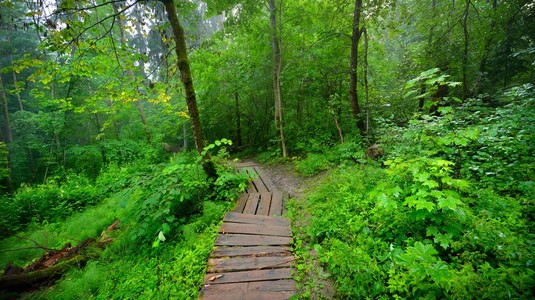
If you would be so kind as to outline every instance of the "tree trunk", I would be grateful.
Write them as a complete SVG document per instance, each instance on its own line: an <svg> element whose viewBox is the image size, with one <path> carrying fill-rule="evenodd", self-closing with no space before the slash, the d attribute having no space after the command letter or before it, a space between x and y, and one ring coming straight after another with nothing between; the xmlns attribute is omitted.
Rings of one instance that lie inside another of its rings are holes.
<svg viewBox="0 0 535 300"><path fill-rule="evenodd" d="M366 136L368 139L369 135L370 125L369 126L370 116L370 108L369 95L368 72L368 36L367 32L366 27L363 27L361 31L363 32L364 38L364 51L363 70L363 74L365 93L366 118L366 122L365 126L366 132Z"/></svg>
<svg viewBox="0 0 535 300"><path fill-rule="evenodd" d="M24 110L20 94L18 91L16 93L16 95L19 107L19 110L22 111ZM13 69L12 71L13 83L14 88L17 90L18 90L17 83L17 78L16 73ZM11 46L11 40L10 35L8 30L7 39L8 45ZM10 50L9 58L12 66L13 66L13 56Z"/></svg>
<svg viewBox="0 0 535 300"><path fill-rule="evenodd" d="M241 120L240 111L239 100L239 96L238 92L236 92L234 93L235 103L236 123L236 141L237 147L241 147L242 146L241 129Z"/></svg>
<svg viewBox="0 0 535 300"><path fill-rule="evenodd" d="M355 6L353 19L352 42L351 46L350 69L350 101L352 109L353 116L355 119L357 127L360 131L360 135L364 135L365 131L365 125L361 113L358 101L358 88L357 90L358 78L357 72L358 64L358 46L362 32L360 29L360 17L362 10L362 0L355 0Z"/></svg>
<svg viewBox="0 0 535 300"><path fill-rule="evenodd" d="M287 154L284 136L283 123L282 111L281 90L280 83L281 61L280 43L279 42L280 38L277 34L277 26L276 11L275 0L269 0L270 20L271 33L272 41L273 63L273 84L274 88L275 108L275 125L279 136L281 140L281 145L283 157L286 158Z"/></svg>
<svg viewBox="0 0 535 300"><path fill-rule="evenodd" d="M466 0L462 23L464 40L464 47L462 63L462 72L463 80L462 85L463 83L462 92L462 100L465 100L468 96L467 68L468 60L468 49L469 37L467 25L468 21L469 6L472 0Z"/></svg>
<svg viewBox="0 0 535 300"><path fill-rule="evenodd" d="M179 21L173 0L163 0L167 15L169 21L172 29L176 45L175 49L177 57L177 66L180 71L180 78L184 87L186 95L186 101L191 121L196 148L199 153L202 153L205 146L205 139L199 112L197 105L196 98L187 51L184 31ZM216 178L217 174L213 163L210 159L210 155L206 153L203 158L203 168L207 175L212 178Z"/></svg>
<svg viewBox="0 0 535 300"><path fill-rule="evenodd" d="M11 143L12 141L12 133L10 125L10 121L9 114L7 97L5 91L3 84L2 77L0 74L0 96L2 99L2 104L5 123L6 135L6 143Z"/></svg>

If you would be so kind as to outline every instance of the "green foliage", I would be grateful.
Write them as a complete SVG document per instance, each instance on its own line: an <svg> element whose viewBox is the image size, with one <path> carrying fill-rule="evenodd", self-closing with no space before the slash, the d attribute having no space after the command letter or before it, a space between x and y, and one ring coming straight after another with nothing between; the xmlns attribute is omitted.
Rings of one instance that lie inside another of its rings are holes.
<svg viewBox="0 0 535 300"><path fill-rule="evenodd" d="M295 162L295 169L301 174L306 177L312 176L317 174L322 171L329 169L331 164L326 156L322 154L308 153L305 159L299 160Z"/></svg>
<svg viewBox="0 0 535 300"><path fill-rule="evenodd" d="M533 297L535 268L534 261L532 218L533 214L533 179L531 173L533 162L533 127L530 121L533 114L533 102L530 84L504 92L497 97L499 107L491 107L481 100L471 100L458 107L442 107L440 116L417 116L404 128L390 124L383 128L383 143L387 158L383 163L387 170L368 164L354 166L346 165L331 171L321 186L307 198L307 202L302 207L293 202L289 214L299 222L306 222L297 243L303 253L313 248L337 285L338 296L342 298L424 298L429 299L454 298L509 298L528 299ZM309 213L300 213L296 209L303 209ZM306 215L311 215L310 220L303 220Z"/></svg>
<svg viewBox="0 0 535 300"><path fill-rule="evenodd" d="M98 237L101 231L117 219L121 220L120 229L114 234L115 240L102 254L100 258L89 262L85 268L71 270L55 286L29 295L29 299L54 299L95 298L102 299L132 297L143 299L168 298L186 299L196 297L203 281L207 261L222 217L233 203L220 197L215 201L211 200L212 195L208 192L209 184L201 167L196 153L181 153L162 165L133 165L122 167L111 165L99 175L95 183L106 195L107 199L72 215L61 222L32 223L25 232L20 232L15 236L0 241L1 256L0 265L12 261L19 266L42 254L42 250L35 248L34 242L44 247L61 248L65 242L73 241L78 242L90 237ZM243 189L248 176L243 174L233 177L229 174L221 182L221 187L237 192ZM231 171L227 167L218 165L218 170ZM224 160L219 155L216 160Z"/></svg>
<svg viewBox="0 0 535 300"><path fill-rule="evenodd" d="M323 153L319 154L310 151L306 156L306 158L297 160L294 163L296 171L302 175L308 177L316 175L323 171L330 169L333 165L352 165L356 163L368 163L364 158L364 152L362 149L362 145L358 142L350 142L352 141L337 145L328 149L324 149Z"/></svg>
<svg viewBox="0 0 535 300"><path fill-rule="evenodd" d="M23 186L11 197L4 197L0 199L3 208L2 215L8 222L2 222L1 227L3 237L8 236L13 233L24 228L33 222L56 222L87 206L96 204L103 198L103 194L86 178L82 176L73 174L68 176L62 184L51 179L47 184L32 187L28 186Z"/></svg>

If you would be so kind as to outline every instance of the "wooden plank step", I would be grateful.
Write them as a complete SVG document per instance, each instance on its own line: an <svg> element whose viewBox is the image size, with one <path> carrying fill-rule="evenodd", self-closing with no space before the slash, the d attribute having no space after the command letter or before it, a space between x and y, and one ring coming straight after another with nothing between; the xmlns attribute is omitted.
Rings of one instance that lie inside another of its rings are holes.
<svg viewBox="0 0 535 300"><path fill-rule="evenodd" d="M248 198L248 194L245 193L241 195L239 199L236 208L233 210L238 213L242 213L244 209Z"/></svg>
<svg viewBox="0 0 535 300"><path fill-rule="evenodd" d="M295 292L289 291L270 292L262 291L246 291L241 290L229 292L217 290L212 290L211 288L207 288L203 293L202 291L199 299L210 300L269 300L286 300L290 298Z"/></svg>
<svg viewBox="0 0 535 300"><path fill-rule="evenodd" d="M207 291L211 291L216 292L223 293L250 292L284 292L282 291L293 292L295 289L295 281L288 279L284 279L280 280L267 281L249 282L235 283L223 284L219 284L209 285L205 287L205 296Z"/></svg>
<svg viewBox="0 0 535 300"><path fill-rule="evenodd" d="M255 166L254 169L258 174L261 179L262 180L269 191L270 192L278 191L278 190L269 177L259 166Z"/></svg>
<svg viewBox="0 0 535 300"><path fill-rule="evenodd" d="M221 258L211 258L208 260L208 264L207 273L214 273L238 271L253 270L288 267L290 266L294 260L294 256L275 256L273 257L243 257Z"/></svg>
<svg viewBox="0 0 535 300"><path fill-rule="evenodd" d="M231 234L220 234L216 239L215 246L284 246L292 244L292 238L290 237L273 236L259 235L232 234Z"/></svg>
<svg viewBox="0 0 535 300"><path fill-rule="evenodd" d="M264 185L264 183L261 178L260 178L258 173L253 169L251 173L252 173L256 176L253 178L253 182L257 191L260 193L265 193L269 192L268 188Z"/></svg>
<svg viewBox="0 0 535 300"><path fill-rule="evenodd" d="M252 246L250 247L218 247L214 250L212 252L210 256L215 258L218 257L248 256L254 255L255 256L269 256L289 254L291 250L291 248L287 246Z"/></svg>
<svg viewBox="0 0 535 300"><path fill-rule="evenodd" d="M282 192L278 191L274 191L273 194L271 203L271 207L269 212L269 216L278 216L282 215L282 196L283 198Z"/></svg>
<svg viewBox="0 0 535 300"><path fill-rule="evenodd" d="M258 204L258 209L257 207L256 215L261 215L268 216L271 203L272 193L266 192L260 194L260 200Z"/></svg>
<svg viewBox="0 0 535 300"><path fill-rule="evenodd" d="M241 223L250 224L273 225L290 226L290 222L286 219L281 217L265 216L253 215L237 213L229 212L224 217L223 222Z"/></svg>
<svg viewBox="0 0 535 300"><path fill-rule="evenodd" d="M279 225L266 225L254 224L232 223L223 223L219 230L220 233L228 233L247 234L256 235L273 236L277 236L292 237L292 231L289 226Z"/></svg>
<svg viewBox="0 0 535 300"><path fill-rule="evenodd" d="M260 194L258 193L249 193L249 195L247 201L247 202L243 211L244 214L253 214L253 216L256 212L256 211L260 197Z"/></svg>
<svg viewBox="0 0 535 300"><path fill-rule="evenodd" d="M237 162L236 164L237 168L253 167L258 165L257 163L249 161L245 161L241 162Z"/></svg>
<svg viewBox="0 0 535 300"><path fill-rule="evenodd" d="M210 273L206 274L204 281L205 284L220 284L231 283L248 282L261 281L272 280L287 279L291 279L291 268L283 268L281 269L255 270L253 271L231 272L227 273Z"/></svg>

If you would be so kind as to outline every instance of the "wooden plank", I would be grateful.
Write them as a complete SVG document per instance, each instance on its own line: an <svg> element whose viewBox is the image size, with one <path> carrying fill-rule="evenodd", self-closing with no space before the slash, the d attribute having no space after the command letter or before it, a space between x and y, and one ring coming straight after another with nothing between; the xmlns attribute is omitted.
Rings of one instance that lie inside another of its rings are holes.
<svg viewBox="0 0 535 300"><path fill-rule="evenodd" d="M257 235L231 234L221 234L216 238L215 245L218 246L283 246L290 245L292 241L292 237L269 236Z"/></svg>
<svg viewBox="0 0 535 300"><path fill-rule="evenodd" d="M260 196L260 201L258 205L258 209L257 210L256 215L261 215L268 216L269 214L269 210L271 202L272 194L273 193L261 193Z"/></svg>
<svg viewBox="0 0 535 300"><path fill-rule="evenodd" d="M233 212L242 213L245 207L247 200L248 196L249 195L245 193L241 195L239 199L236 207Z"/></svg>
<svg viewBox="0 0 535 300"><path fill-rule="evenodd" d="M247 202L243 211L243 214L255 214L258 204L260 196L260 194L256 193L250 193L248 197Z"/></svg>
<svg viewBox="0 0 535 300"><path fill-rule="evenodd" d="M257 192L256 188L253 183L252 180L249 180L248 183L248 189L246 191L247 194L253 193L257 193L258 191Z"/></svg>
<svg viewBox="0 0 535 300"><path fill-rule="evenodd" d="M263 300L287 300L295 293L291 291L270 292L262 291L264 292L247 291L243 291L239 290L232 293L223 293L217 290L213 291L211 288L207 288L205 292L201 292L199 299L210 300L242 300L246 299Z"/></svg>
<svg viewBox="0 0 535 300"><path fill-rule="evenodd" d="M253 215L229 212L224 216L224 222L242 223L251 224L275 225L284 225L290 226L290 222L286 218L280 217Z"/></svg>
<svg viewBox="0 0 535 300"><path fill-rule="evenodd" d="M234 271L257 270L263 269L274 268L289 267L292 263L295 258L292 256L274 256L272 257L243 257L221 258L210 258L208 261L207 273L231 272Z"/></svg>
<svg viewBox="0 0 535 300"><path fill-rule="evenodd" d="M259 224L255 224L235 223L224 222L219 229L219 233L226 234L235 234L254 235L273 236L277 236L292 237L292 231L290 227L285 225Z"/></svg>
<svg viewBox="0 0 535 300"><path fill-rule="evenodd" d="M251 247L218 247L211 252L210 256L215 258L216 257L246 256L250 255L259 256L278 255L285 254L289 254L292 248L285 246L253 246Z"/></svg>
<svg viewBox="0 0 535 300"><path fill-rule="evenodd" d="M278 190L269 177L259 166L255 166L254 169L259 175L259 176L262 180L269 191L270 192L278 191Z"/></svg>
<svg viewBox="0 0 535 300"><path fill-rule="evenodd" d="M253 179L253 182L256 188L257 192L262 193L267 193L269 192L268 188L264 185L264 183L260 178L258 174L254 171L255 176L256 175Z"/></svg>
<svg viewBox="0 0 535 300"><path fill-rule="evenodd" d="M295 290L295 281L288 279L283 279L279 280L267 281L245 282L222 284L211 284L205 287L205 291L209 290L213 292L226 293L231 293L236 291L257 292L282 292L284 291L291 292ZM250 299L249 297L246 298Z"/></svg>
<svg viewBox="0 0 535 300"><path fill-rule="evenodd" d="M242 161L244 162L240 162L236 163L236 165L238 168L253 167L258 165L257 163L249 161Z"/></svg>
<svg viewBox="0 0 535 300"><path fill-rule="evenodd" d="M205 284L215 284L234 283L245 282L264 281L268 280L291 279L292 268L283 268L281 269L270 269L264 270L244 271L240 272L220 273L210 273L206 274L204 281Z"/></svg>
<svg viewBox="0 0 535 300"><path fill-rule="evenodd" d="M292 237L292 231L289 226L271 225L248 224L238 223L223 223L218 231L221 233L226 233L249 234L254 235L275 236L279 236Z"/></svg>
<svg viewBox="0 0 535 300"><path fill-rule="evenodd" d="M270 213L269 211L269 216L280 216L282 213L282 192L278 191L274 192L273 193L271 204Z"/></svg>

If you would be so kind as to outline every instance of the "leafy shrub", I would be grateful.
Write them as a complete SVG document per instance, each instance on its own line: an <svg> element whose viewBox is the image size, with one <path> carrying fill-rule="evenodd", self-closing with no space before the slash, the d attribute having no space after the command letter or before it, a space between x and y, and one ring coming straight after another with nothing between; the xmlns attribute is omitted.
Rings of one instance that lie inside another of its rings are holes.
<svg viewBox="0 0 535 300"><path fill-rule="evenodd" d="M331 173L317 191L309 196L305 207L312 217L304 230L308 244L318 251L319 259L327 268L337 285L338 296L342 298L439 298L504 297L531 298L532 294L534 268L533 235L528 222L522 215L522 205L512 198L500 196L490 190L467 189L466 182L453 178L452 163L438 159L423 158L414 160L391 162L387 172L373 166L342 167ZM294 211L290 208L290 215L300 215ZM487 290L492 288L494 295Z"/></svg>
<svg viewBox="0 0 535 300"><path fill-rule="evenodd" d="M66 155L67 159L67 167L75 172L79 174L83 173L91 178L96 178L98 174L101 169L103 161L101 150L98 146L92 145L86 146L76 146L70 147L67 151Z"/></svg>
<svg viewBox="0 0 535 300"><path fill-rule="evenodd" d="M306 158L301 160L297 160L294 164L295 164L295 169L301 174L306 177L314 176L322 171L329 169L332 165L325 154L308 153Z"/></svg>

